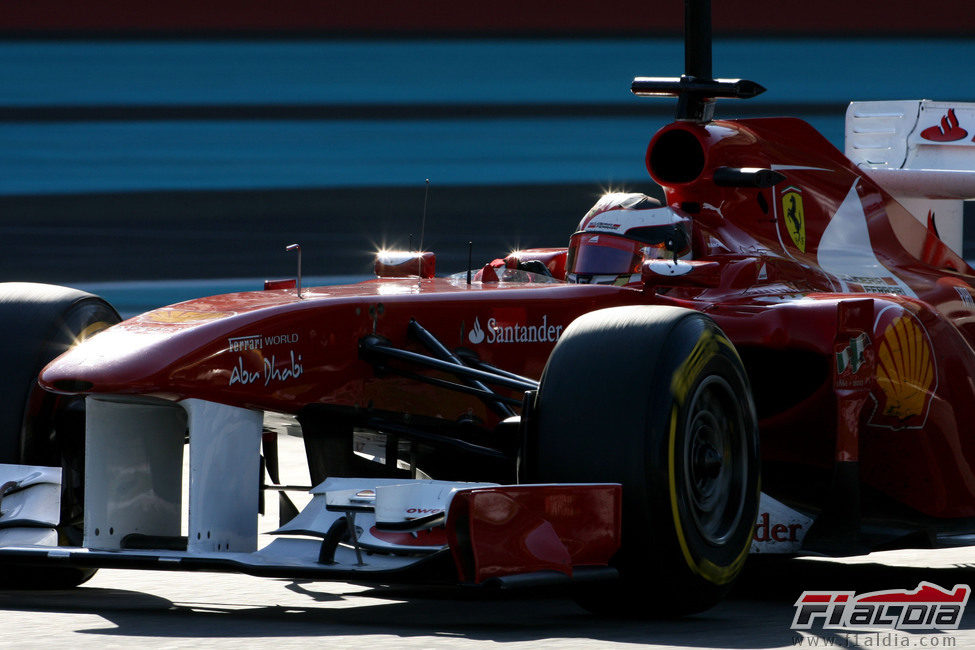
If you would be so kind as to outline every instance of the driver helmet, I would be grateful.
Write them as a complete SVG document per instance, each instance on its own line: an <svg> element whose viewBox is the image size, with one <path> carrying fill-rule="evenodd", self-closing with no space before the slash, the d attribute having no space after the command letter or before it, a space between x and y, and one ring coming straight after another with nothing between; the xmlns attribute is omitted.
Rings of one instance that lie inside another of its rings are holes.
<svg viewBox="0 0 975 650"><path fill-rule="evenodd" d="M608 193L603 195L581 220L577 230L570 238L566 268L568 281L577 283L626 285L640 281L643 261L653 259L687 259L691 257L691 219L685 215L642 193Z"/></svg>

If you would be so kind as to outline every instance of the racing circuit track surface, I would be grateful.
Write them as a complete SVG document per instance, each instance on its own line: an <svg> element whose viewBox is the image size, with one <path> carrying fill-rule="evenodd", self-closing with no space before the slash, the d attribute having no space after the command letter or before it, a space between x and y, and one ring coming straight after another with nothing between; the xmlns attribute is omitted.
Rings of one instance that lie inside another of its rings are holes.
<svg viewBox="0 0 975 650"><path fill-rule="evenodd" d="M89 647L183 647L472 648L476 647L593 648L642 646L676 648L794 648L797 635L790 630L796 598L805 590L853 590L860 593L882 589L914 589L922 579L949 589L957 584L975 585L975 548L932 551L894 551L841 561L805 559L754 558L732 596L708 612L676 621L632 621L599 619L590 615L561 593L491 592L474 589L414 587L367 587L342 583L276 580L229 574L102 570L85 585L70 591L0 591L0 647L84 648ZM975 607L969 607L959 629L934 635L884 631L879 639L891 639L890 647L975 647ZM303 454L300 439L282 434L279 443L288 482L308 482L300 461ZM881 643L865 642L861 632L859 645L842 645L847 637L828 634L812 640L834 639L839 647L872 647ZM275 527L276 501L269 499L268 515L259 522L262 531Z"/></svg>
<svg viewBox="0 0 975 650"><path fill-rule="evenodd" d="M24 646L28 638L33 647L190 647L467 648L492 646L546 648L586 647L755 648L794 647L795 633L790 630L796 597L805 589L855 589L858 593L884 588L915 588L921 579L945 586L975 583L975 550L953 550L928 552L891 552L869 556L856 565L808 560L751 567L733 597L708 612L677 621L636 622L595 619L569 600L553 595L504 594L423 588L369 588L339 583L274 580L222 574L188 574L103 570L90 582L72 592L0 592L0 646ZM962 648L975 646L975 617L969 608L959 630L933 635L881 631L881 638L892 638L892 647L931 645ZM845 636L827 634L840 648ZM871 647L860 633L861 643L844 647Z"/></svg>

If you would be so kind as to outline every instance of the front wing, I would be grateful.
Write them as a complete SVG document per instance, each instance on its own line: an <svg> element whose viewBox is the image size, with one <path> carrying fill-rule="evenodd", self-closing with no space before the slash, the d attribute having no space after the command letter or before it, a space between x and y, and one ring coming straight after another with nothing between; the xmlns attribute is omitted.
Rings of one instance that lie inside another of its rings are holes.
<svg viewBox="0 0 975 650"><path fill-rule="evenodd" d="M312 490L313 499L296 518L272 533L276 538L258 551L242 552L194 549L185 538L145 535L133 530L122 538L118 548L48 546L60 506L51 488L60 480L57 471L42 472L36 467L0 465L0 476L9 489L0 504L0 565L234 572L266 577L349 581L363 583L443 583L512 586L609 579L617 575L608 562L619 547L621 494L620 485L500 485L381 479L329 479Z"/></svg>

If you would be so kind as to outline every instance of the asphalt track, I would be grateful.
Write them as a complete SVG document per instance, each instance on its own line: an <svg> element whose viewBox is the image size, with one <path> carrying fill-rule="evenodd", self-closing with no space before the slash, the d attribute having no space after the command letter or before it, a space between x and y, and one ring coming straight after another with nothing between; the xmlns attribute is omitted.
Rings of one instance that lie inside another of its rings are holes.
<svg viewBox="0 0 975 650"><path fill-rule="evenodd" d="M796 597L805 589L854 589L859 593L885 588L914 589L922 579L945 587L975 583L975 550L876 553L853 564L804 560L749 568L735 595L708 612L677 621L637 621L603 620L591 616L569 600L555 595L482 593L451 589L367 587L346 584L264 579L222 574L186 574L103 570L84 586L70 592L0 592L0 647L199 647L458 648L491 647L501 643L510 648L625 647L634 645L674 648L795 648L796 634L790 630ZM960 629L932 635L884 631L844 647L881 646L875 639L888 638L887 647L934 647L975 647L975 617L969 608ZM841 648L848 635L824 634Z"/></svg>

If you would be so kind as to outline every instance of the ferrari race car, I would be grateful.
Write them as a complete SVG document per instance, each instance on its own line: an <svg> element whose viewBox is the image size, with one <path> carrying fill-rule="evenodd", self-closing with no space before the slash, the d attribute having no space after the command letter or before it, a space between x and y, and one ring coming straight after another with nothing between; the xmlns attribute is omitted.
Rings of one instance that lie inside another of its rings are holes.
<svg viewBox="0 0 975 650"><path fill-rule="evenodd" d="M664 205L641 195L608 194L587 214L566 247L521 251L450 277L437 277L432 252L382 252L376 262L377 279L349 286L303 287L300 278L268 283L265 290L202 298L164 307L121 322L113 307L97 297L70 289L20 283L0 287L8 391L0 412L0 525L0 580L10 587L78 585L100 567L219 571L366 583L437 582L505 586L565 583L594 612L678 614L706 609L725 595L751 553L847 555L892 548L970 544L975 528L975 417L975 272L961 257L961 200L975 195L972 160L975 106L922 101L851 104L846 156L800 119L713 120L715 98L747 98L763 90L751 81L712 79L707 3L688 2L688 72L678 79L636 78L634 93L678 97L677 120L652 137L645 157L649 174L665 191ZM311 500L260 544L256 521L265 490L280 491L274 417L301 433L308 460Z"/></svg>

